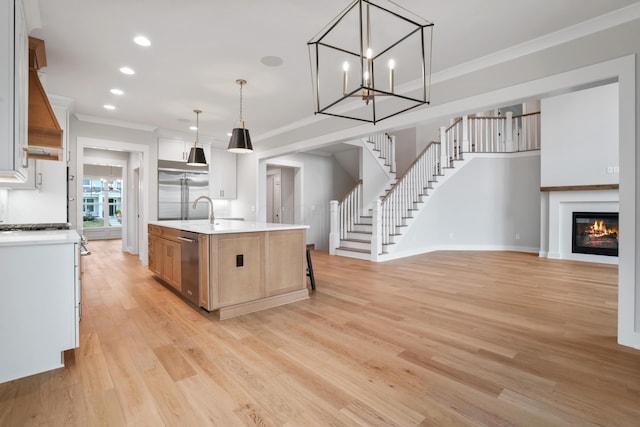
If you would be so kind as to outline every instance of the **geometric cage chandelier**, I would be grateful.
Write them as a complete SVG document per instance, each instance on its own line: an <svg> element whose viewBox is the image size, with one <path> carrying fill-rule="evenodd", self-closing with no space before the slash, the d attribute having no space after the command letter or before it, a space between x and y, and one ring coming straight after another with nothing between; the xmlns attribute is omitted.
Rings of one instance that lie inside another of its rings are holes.
<svg viewBox="0 0 640 427"><path fill-rule="evenodd" d="M402 113L430 102L431 59L433 28L434 24L409 11L391 0L354 0L335 18L307 43L309 54L315 109L315 113L373 123Z"/></svg>

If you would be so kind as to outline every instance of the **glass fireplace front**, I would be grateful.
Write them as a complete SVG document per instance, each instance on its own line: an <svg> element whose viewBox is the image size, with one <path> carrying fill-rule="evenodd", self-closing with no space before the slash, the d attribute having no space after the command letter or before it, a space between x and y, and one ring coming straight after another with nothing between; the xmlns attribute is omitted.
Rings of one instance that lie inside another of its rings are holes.
<svg viewBox="0 0 640 427"><path fill-rule="evenodd" d="M578 253L611 256L618 256L618 212L573 212L572 247L572 253Z"/></svg>

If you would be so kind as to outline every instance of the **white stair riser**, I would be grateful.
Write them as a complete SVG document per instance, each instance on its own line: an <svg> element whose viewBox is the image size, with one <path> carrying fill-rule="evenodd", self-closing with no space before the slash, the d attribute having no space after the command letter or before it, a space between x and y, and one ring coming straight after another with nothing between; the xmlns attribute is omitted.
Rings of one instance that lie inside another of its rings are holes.
<svg viewBox="0 0 640 427"><path fill-rule="evenodd" d="M369 241L364 243L345 240L341 240L340 242L340 246L342 247L349 248L366 250L370 250L371 245Z"/></svg>
<svg viewBox="0 0 640 427"><path fill-rule="evenodd" d="M363 260L370 260L371 258L370 254L366 253L354 252L337 249L336 251L336 255L353 258Z"/></svg>
<svg viewBox="0 0 640 427"><path fill-rule="evenodd" d="M371 233L372 231L372 225L360 224L356 225L354 225L352 232L358 232Z"/></svg>
<svg viewBox="0 0 640 427"><path fill-rule="evenodd" d="M348 232L350 233L347 233L347 238L349 239L364 240L371 241L372 235L371 233L370 233Z"/></svg>

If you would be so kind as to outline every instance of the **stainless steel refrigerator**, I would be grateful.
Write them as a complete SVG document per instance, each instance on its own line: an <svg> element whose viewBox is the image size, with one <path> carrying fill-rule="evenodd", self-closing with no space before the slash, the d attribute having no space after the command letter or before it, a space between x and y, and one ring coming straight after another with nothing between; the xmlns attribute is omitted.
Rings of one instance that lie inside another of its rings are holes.
<svg viewBox="0 0 640 427"><path fill-rule="evenodd" d="M198 203L197 207L193 210L192 205L196 198L203 195L209 196L209 176L207 168L190 167L183 163L179 162L159 161L158 166L158 220L179 220L204 219L208 218L209 207L207 203Z"/></svg>

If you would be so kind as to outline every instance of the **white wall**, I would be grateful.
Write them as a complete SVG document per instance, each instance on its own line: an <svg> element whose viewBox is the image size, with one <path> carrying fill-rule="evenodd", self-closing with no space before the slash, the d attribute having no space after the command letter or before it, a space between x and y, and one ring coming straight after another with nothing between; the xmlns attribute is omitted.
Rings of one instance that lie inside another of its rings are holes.
<svg viewBox="0 0 640 427"><path fill-rule="evenodd" d="M283 167L280 169L281 187L281 219L282 223L294 223L294 210L295 208L294 169L287 167Z"/></svg>
<svg viewBox="0 0 640 427"><path fill-rule="evenodd" d="M618 83L606 85L546 98L541 100L541 183L543 187L612 184L618 184L618 173L613 173L619 165L618 154L619 145L618 120Z"/></svg>
<svg viewBox="0 0 640 427"><path fill-rule="evenodd" d="M0 189L0 223L3 223L8 222L8 192L9 190L4 189Z"/></svg>
<svg viewBox="0 0 640 427"><path fill-rule="evenodd" d="M350 176L354 184L359 180L359 174L360 152L363 148L359 145L360 146L355 146L351 149L338 152L332 155L338 165Z"/></svg>
<svg viewBox="0 0 640 427"><path fill-rule="evenodd" d="M538 152L522 154L514 154L471 157L465 165L428 196L425 208L412 224L393 252L393 256L405 256L437 250L512 250L538 252L539 247L540 211L539 180L540 160Z"/></svg>
<svg viewBox="0 0 640 427"><path fill-rule="evenodd" d="M418 153L417 142L417 135L416 128L410 128L391 132L389 133L396 137L395 138L395 144L396 176L399 177L405 172L415 159Z"/></svg>
<svg viewBox="0 0 640 427"><path fill-rule="evenodd" d="M362 179L362 201L364 210L363 214L370 215L369 210L373 208L374 201L382 195L381 191L390 187L390 179L388 175L374 155L369 149L363 148L360 152L360 179Z"/></svg>
<svg viewBox="0 0 640 427"><path fill-rule="evenodd" d="M42 183L38 189L23 190L11 189L8 194L8 223L67 223L67 190L66 181L67 161L68 131L68 112L66 106L61 106L54 103L52 107L58 121L63 131L63 157L60 161L40 160L31 161L37 162L37 171L36 180Z"/></svg>

